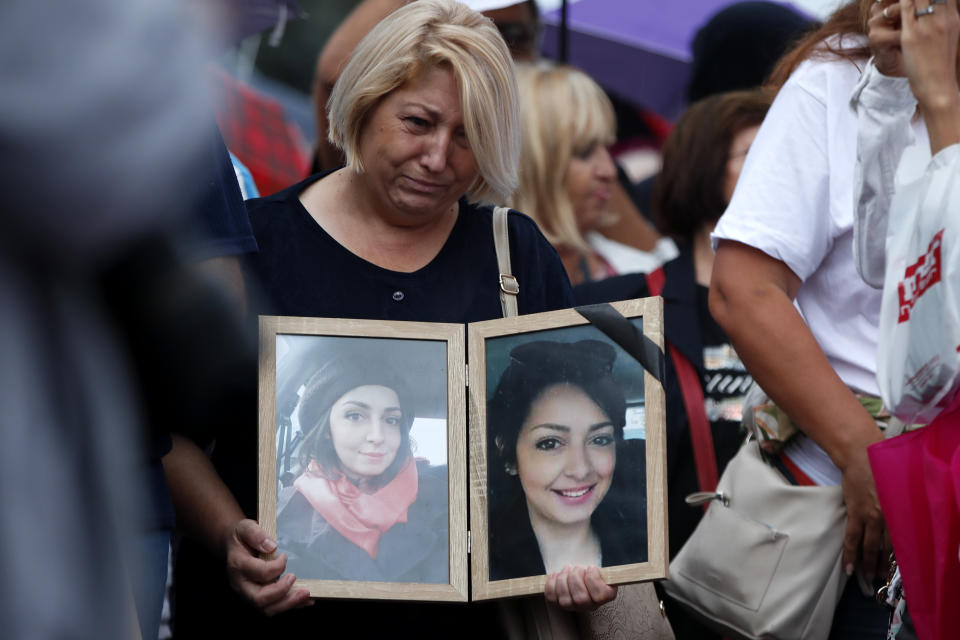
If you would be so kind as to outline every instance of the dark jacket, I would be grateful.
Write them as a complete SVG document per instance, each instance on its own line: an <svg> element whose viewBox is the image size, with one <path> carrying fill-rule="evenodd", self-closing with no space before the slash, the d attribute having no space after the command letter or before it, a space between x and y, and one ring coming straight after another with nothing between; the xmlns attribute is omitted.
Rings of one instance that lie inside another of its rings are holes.
<svg viewBox="0 0 960 640"><path fill-rule="evenodd" d="M408 509L407 522L396 524L380 536L377 555L373 558L331 526L313 508L302 494L292 487L283 490L278 501L278 549L288 554L287 569L303 579L346 580L390 582L448 583L447 467L419 463L418 468L418 490L416 500Z"/></svg>
<svg viewBox="0 0 960 640"><path fill-rule="evenodd" d="M600 541L602 561L604 567L645 562L648 558L645 477L645 442L641 440L626 440L618 447L617 470L609 491L591 519L591 524ZM490 581L532 576L544 575L546 571L530 519L524 494L517 481L516 490L506 497L490 496Z"/></svg>

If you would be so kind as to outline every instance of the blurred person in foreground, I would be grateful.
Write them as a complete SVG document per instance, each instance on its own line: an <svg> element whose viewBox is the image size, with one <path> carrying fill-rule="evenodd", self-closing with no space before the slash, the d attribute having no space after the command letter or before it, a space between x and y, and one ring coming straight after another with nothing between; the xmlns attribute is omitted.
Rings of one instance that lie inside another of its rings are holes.
<svg viewBox="0 0 960 640"><path fill-rule="evenodd" d="M617 274L650 271L677 254L676 246L670 239L661 239L652 252L644 252L605 237L599 232L620 216L611 209L611 200L617 181L617 169L607 147L614 142L616 125L613 107L603 90L587 75L573 67L523 64L518 67L523 139L520 161L520 186L510 199L512 204L532 217L560 254L569 278L574 285L603 279Z"/></svg>
<svg viewBox="0 0 960 640"><path fill-rule="evenodd" d="M857 119L849 101L870 55L866 35L872 0L860 0L843 5L818 29L783 58L771 78L779 92L749 152L732 201L712 234L716 250L709 306L758 384L799 429L780 455L799 470L798 482L841 486L847 517L840 565L849 577L858 571L861 579L849 580L833 616L832 638L878 638L886 632L886 611L874 601L872 582L885 569L884 524L866 447L881 440L883 415L876 378L876 359L881 293L861 281L853 257L854 183L857 143ZM917 119L911 126L920 139L926 138L925 124Z"/></svg>
<svg viewBox="0 0 960 640"><path fill-rule="evenodd" d="M0 504L5 515L0 530L0 626L5 636L16 638L130 638L151 582L151 531L170 509L161 492L163 442L148 434L146 397L163 391L144 387L129 342L129 316L113 303L130 291L116 281L133 262L157 269L170 263L144 248L165 245L173 227L180 225L194 197L190 178L203 163L203 136L209 112L201 79L193 72L208 52L179 3L93 1L81 4L12 2L0 7L0 52L9 63L1 73L0 124L4 146L0 167L5 202L0 222L0 427L5 439L0 451ZM155 291L144 285L141 300ZM70 95L69 102L50 97Z"/></svg>
<svg viewBox="0 0 960 640"><path fill-rule="evenodd" d="M505 199L514 189L519 146L517 86L507 47L490 21L461 4L446 0L421 0L392 13L360 42L335 86L328 106L331 140L345 151L347 167L313 176L277 194L247 203L260 252L250 258L250 274L270 299L257 311L287 315L468 323L502 316L499 271L495 257L491 208L476 202ZM208 515L205 540L222 551L214 555L183 547L178 567L177 637L205 637L234 628L243 633L259 628L271 632L349 628L351 637L376 637L416 624L418 636L446 636L456 627L495 637L501 634L494 604L436 605L388 602L317 601L309 609L306 590L291 590L295 575L284 573L286 557L259 558L278 549L256 522L244 517L255 513L256 429L237 428L218 439L215 460L236 498L200 459L195 467L172 469L174 491ZM519 313L530 313L568 307L574 302L560 258L528 217L511 211L508 222L513 271L520 284ZM593 609L614 598L618 590L603 583L597 568L574 567L552 575L547 583L546 600L570 609ZM223 578L241 595L232 596ZM250 605L275 618L261 617Z"/></svg>
<svg viewBox="0 0 960 640"><path fill-rule="evenodd" d="M760 90L716 94L694 103L677 121L664 146L662 168L653 191L653 211L659 230L676 241L681 254L658 270L663 282L665 339L691 362L699 374L718 467L720 474L743 442L740 424L744 397L752 380L724 332L709 313L707 299L714 254L708 237L728 204L738 180L743 161L773 98ZM682 547L702 517L703 510L690 507L683 498L699 490L688 417L672 359L668 357L666 394L669 551L672 558ZM651 277L632 273L574 287L578 305L651 296ZM718 637L685 615L683 610L667 600L669 617L678 637Z"/></svg>

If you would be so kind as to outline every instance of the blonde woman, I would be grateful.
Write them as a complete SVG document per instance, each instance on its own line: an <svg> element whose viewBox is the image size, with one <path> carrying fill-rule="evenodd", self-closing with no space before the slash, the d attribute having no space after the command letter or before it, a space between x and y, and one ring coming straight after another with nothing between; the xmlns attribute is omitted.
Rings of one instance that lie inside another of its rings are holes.
<svg viewBox="0 0 960 640"><path fill-rule="evenodd" d="M624 273L649 271L677 255L676 247L670 239L661 239L652 252L645 252L604 237L597 230L617 219L610 206L611 197L617 184L617 171L607 147L614 142L616 123L613 107L601 88L585 73L568 66L519 65L518 72L521 105L522 147L520 162L520 184L512 199L512 206L532 216L558 252L573 285Z"/></svg>
<svg viewBox="0 0 960 640"><path fill-rule="evenodd" d="M507 47L491 20L452 0L418 0L389 15L359 43L333 89L327 109L331 141L345 152L347 167L318 174L273 195L247 202L259 252L249 260L249 272L270 301L255 311L283 315L437 322L473 322L502 316L491 208L478 203L504 200L515 188L520 141L516 79ZM194 473L170 484L181 497L194 499L196 512L206 513L207 538L222 554L214 560L180 555L179 565L200 567L177 584L178 637L282 636L284 632L381 638L405 629L421 638L448 637L457 626L484 638L502 636L494 604L446 605L319 600L307 611L287 611L308 604L306 591L291 588L295 575L286 571L287 554L268 559L259 557L279 548L230 496L216 501ZM572 293L560 259L529 217L511 211L508 220L513 273L520 283L519 313L534 313L573 306ZM546 599L569 608L594 608L614 598L618 590L603 583L598 570L558 573ZM255 478L254 462L239 430L217 438L216 463L228 478ZM239 500L252 506L249 492ZM224 578L239 595L229 593ZM253 609L274 617L268 621Z"/></svg>

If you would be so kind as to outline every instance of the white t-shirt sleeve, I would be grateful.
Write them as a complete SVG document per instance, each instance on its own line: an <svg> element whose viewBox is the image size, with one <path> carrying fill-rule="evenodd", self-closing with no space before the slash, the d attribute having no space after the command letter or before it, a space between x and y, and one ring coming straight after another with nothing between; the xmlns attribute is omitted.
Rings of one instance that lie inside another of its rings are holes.
<svg viewBox="0 0 960 640"><path fill-rule="evenodd" d="M824 88L809 77L819 70L804 63L779 92L751 147L733 197L712 235L714 246L720 239L737 241L755 248L784 263L803 281L815 271L830 249L833 232L830 211L830 166L828 145L828 122Z"/></svg>

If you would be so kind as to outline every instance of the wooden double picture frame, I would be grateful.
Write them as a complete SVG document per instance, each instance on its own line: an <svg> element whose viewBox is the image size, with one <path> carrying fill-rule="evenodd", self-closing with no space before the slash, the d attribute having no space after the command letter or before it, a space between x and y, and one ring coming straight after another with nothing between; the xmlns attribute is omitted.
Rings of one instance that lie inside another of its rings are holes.
<svg viewBox="0 0 960 640"><path fill-rule="evenodd" d="M314 597L464 602L542 593L548 575L569 564L598 566L606 583L618 584L666 578L668 565L666 519L666 442L664 413L662 299L641 299L460 325L454 324L267 316L260 317L259 406L259 522L287 556L287 568Z"/></svg>

